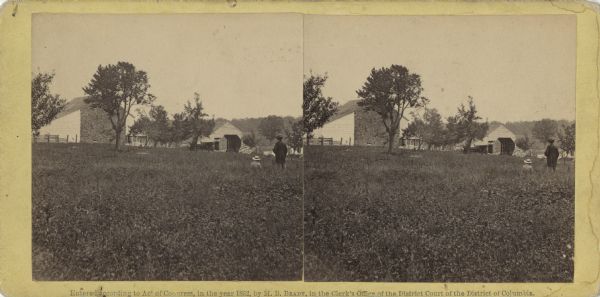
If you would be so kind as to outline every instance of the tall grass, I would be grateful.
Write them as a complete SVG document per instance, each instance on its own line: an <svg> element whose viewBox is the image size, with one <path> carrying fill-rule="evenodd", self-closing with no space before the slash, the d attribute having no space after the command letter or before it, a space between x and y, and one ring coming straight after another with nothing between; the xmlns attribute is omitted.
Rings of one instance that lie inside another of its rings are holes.
<svg viewBox="0 0 600 297"><path fill-rule="evenodd" d="M33 204L33 278L39 280L301 280L302 261L302 163L298 160L289 160L287 170L283 171L275 167L270 160L263 161L264 170L251 170L249 156L241 154L168 149L133 150L116 154L109 146L76 144L33 144L32 200Z"/></svg>
<svg viewBox="0 0 600 297"><path fill-rule="evenodd" d="M390 155L384 154L377 148L341 147L308 147L305 153L305 279L311 281L392 281L429 282L569 282L573 280L574 188L574 164L560 161L556 172L547 171L544 160L535 160L533 173L522 170L522 159L508 156L495 156L446 152L421 152L405 151Z"/></svg>

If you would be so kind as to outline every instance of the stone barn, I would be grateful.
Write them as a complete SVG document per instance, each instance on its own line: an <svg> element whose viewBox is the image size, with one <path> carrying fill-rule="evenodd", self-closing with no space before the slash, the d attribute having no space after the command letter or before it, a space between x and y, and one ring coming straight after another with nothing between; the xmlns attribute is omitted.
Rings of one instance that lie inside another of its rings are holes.
<svg viewBox="0 0 600 297"><path fill-rule="evenodd" d="M499 155L500 154L512 155L515 149L515 145L516 135L511 131L503 125L499 125L489 131L487 135L480 141L474 142L472 146L474 150L479 152Z"/></svg>
<svg viewBox="0 0 600 297"><path fill-rule="evenodd" d="M376 113L371 111L365 111L362 107L358 106L358 100L352 100L340 106L337 111L324 126L313 131L313 141L322 138L332 138L333 142L337 144L363 146L383 146L387 144L388 136L380 116ZM395 141L398 141L398 136Z"/></svg>
<svg viewBox="0 0 600 297"><path fill-rule="evenodd" d="M88 143L114 143L115 134L107 114L102 109L92 108L83 100L87 97L77 97L66 103L65 107L50 124L40 129L40 135L38 141L43 142L47 135L55 136L62 141ZM121 134L123 143L126 137L126 130Z"/></svg>

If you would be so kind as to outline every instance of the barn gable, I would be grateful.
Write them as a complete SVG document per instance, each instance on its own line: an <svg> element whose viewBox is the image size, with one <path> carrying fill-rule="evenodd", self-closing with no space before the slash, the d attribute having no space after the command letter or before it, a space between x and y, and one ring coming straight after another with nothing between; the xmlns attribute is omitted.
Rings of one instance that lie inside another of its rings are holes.
<svg viewBox="0 0 600 297"><path fill-rule="evenodd" d="M514 152L515 146L516 135L511 131L503 125L500 125L488 132L488 134L481 140L473 143L473 147L477 147L479 150L494 154L506 154L510 155Z"/></svg>
<svg viewBox="0 0 600 297"><path fill-rule="evenodd" d="M243 136L243 132L238 128L228 121L226 121L215 127L213 131L209 137L211 139L222 138L226 135L236 135L241 138Z"/></svg>
<svg viewBox="0 0 600 297"><path fill-rule="evenodd" d="M91 108L85 101L86 97L76 97L66 103L64 108L50 124L40 129L40 135L55 135L62 139L69 139L70 142L99 143L113 143L115 136L109 119L103 110L96 108Z"/></svg>
<svg viewBox="0 0 600 297"><path fill-rule="evenodd" d="M372 111L365 111L362 107L358 105L359 100L351 100L338 107L337 112L331 117L327 123L320 128L313 131L314 138L324 137L325 138L332 138L334 143L340 143L346 145L356 145L363 146L367 145L380 146L387 144L387 133L379 115Z"/></svg>
<svg viewBox="0 0 600 297"><path fill-rule="evenodd" d="M229 121L218 122L213 131L208 137L203 137L199 139L199 142L207 144L212 144L214 149L220 151L231 151L238 152L241 146L241 140L243 136L243 132Z"/></svg>

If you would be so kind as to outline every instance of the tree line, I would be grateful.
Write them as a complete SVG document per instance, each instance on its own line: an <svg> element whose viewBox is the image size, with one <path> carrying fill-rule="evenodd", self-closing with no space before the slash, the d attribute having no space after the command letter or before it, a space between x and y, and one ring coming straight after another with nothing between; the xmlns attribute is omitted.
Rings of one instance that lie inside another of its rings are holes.
<svg viewBox="0 0 600 297"><path fill-rule="evenodd" d="M99 65L87 86L83 87L83 91L87 96L84 100L90 107L103 110L106 114L115 136L115 149L119 149L127 121L137 106L137 117L134 122L129 128L129 135L146 135L146 145L177 145L189 140L191 151L199 147L198 141L203 137L209 136L215 128L216 120L205 113L199 93L195 92L192 99L185 103L183 111L170 116L163 106L154 104L156 97L149 92L150 86L147 73L142 70L138 70L133 64L126 62L119 62L115 64ZM49 89L55 74L39 73L32 76L32 135L39 136L39 130L56 118L66 105L66 100L57 94L52 94ZM302 124L301 120L287 118L285 122L283 117L272 115L260 119L257 129L262 136L271 142L279 135L285 135L291 147L297 150L302 146ZM243 142L248 146L253 147L258 144L258 138L254 130L243 136ZM139 107L149 107L148 112Z"/></svg>
<svg viewBox="0 0 600 297"><path fill-rule="evenodd" d="M430 100L422 95L423 90L421 78L418 74L410 72L405 66L394 64L388 67L373 68L361 88L355 91L359 99L358 104L363 110L375 112L379 116L387 134L388 153L392 152L396 138L400 136L400 125L403 120L408 121L406 115L410 114L413 118L401 132L403 138L417 137L430 149L434 147L445 148L461 145L464 153L470 152L473 141L483 139L488 132L490 124L479 116L472 96L468 96L466 105L461 103L454 115L447 117L445 123L442 117L435 108L426 108ZM321 93L327 79L327 75L317 75L310 73L304 80L304 131L308 144L314 130L324 125L332 115L336 112L338 105L331 97L326 97ZM559 129L557 121L545 119L536 122L532 130L533 137L542 143L546 143L549 139L558 138L561 147L566 154L573 154L575 150L575 123L565 124ZM523 150L529 150L532 142L527 135L516 140L516 145Z"/></svg>
<svg viewBox="0 0 600 297"><path fill-rule="evenodd" d="M366 111L376 112L379 116L387 134L387 152L391 153L399 133L401 121L410 113L415 115L414 111L425 107L430 100L422 95L423 89L420 76L416 73L412 73L404 66L394 64L389 67L373 68L363 85L356 93L359 98L358 105ZM424 117L415 119L403 132L403 136L418 136L422 138L426 138L431 145L446 145L452 143L464 142L464 151L467 152L473 140L483 137L487 131L487 123L481 123L472 97L469 97L468 106L461 105L458 109L457 114L448 118L448 124L443 126L440 115L433 109L426 109ZM338 105L332 98L323 96L322 92L327 76L323 75L316 75L311 73L304 81L304 127L307 138L307 144L315 129L323 126L330 117L336 112Z"/></svg>
<svg viewBox="0 0 600 297"><path fill-rule="evenodd" d="M413 119L402 132L403 137L419 137L429 147L445 147L461 144L465 153L469 152L473 141L485 137L490 125L478 115L473 97L468 96L467 104L461 104L454 115L447 117L445 123L436 109L426 107L430 99L421 95L423 91L421 77L404 66L394 64L388 67L373 68L361 88L356 91L359 100L358 104L363 110L378 113L387 135L387 151L391 154L396 140L400 135L400 125L403 120L408 121L407 115L412 115ZM163 106L153 104L156 97L149 92L150 86L146 72L127 62L105 65L99 65L90 82L82 89L87 96L85 100L92 107L105 111L115 134L115 149L119 148L123 131L134 106L151 106L148 112L138 111L138 117L130 128L130 133L146 135L155 144L178 144L190 138L190 149L196 149L199 138L211 135L216 121L205 113L199 93L194 93L193 99L187 101L182 112L169 116ZM323 91L328 75L311 74L304 76L303 89L302 118L285 121L282 117L271 115L261 119L256 130L270 142L278 135L283 134L292 148L299 150L305 138L308 145L315 129L322 127L338 110L339 104L330 97L324 95ZM54 74L35 74L32 80L32 134L37 135L41 127L50 123L65 106L65 100L49 91ZM575 125L564 125L560 130L556 121L546 119L536 123L532 130L532 136L542 142L557 136L563 148L568 154L574 154L574 135ZM255 146L258 141L257 133L253 129L245 134L242 141L249 146ZM526 135L517 140L517 146L525 150L531 146L530 136Z"/></svg>

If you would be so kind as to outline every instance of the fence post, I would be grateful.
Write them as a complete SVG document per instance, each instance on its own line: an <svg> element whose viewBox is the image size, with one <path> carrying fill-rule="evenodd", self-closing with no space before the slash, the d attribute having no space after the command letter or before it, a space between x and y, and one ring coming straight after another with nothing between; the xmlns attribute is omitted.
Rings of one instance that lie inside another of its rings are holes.
<svg viewBox="0 0 600 297"><path fill-rule="evenodd" d="M69 135L67 135L66 140L67 144L69 141Z"/></svg>
<svg viewBox="0 0 600 297"><path fill-rule="evenodd" d="M75 143L77 143L77 137L78 137L76 133L75 135Z"/></svg>
<svg viewBox="0 0 600 297"><path fill-rule="evenodd" d="M47 134L47 143L50 143L50 136L51 135Z"/></svg>
<svg viewBox="0 0 600 297"><path fill-rule="evenodd" d="M352 143L352 139L350 136L349 140L349 144L351 147Z"/></svg>
<svg viewBox="0 0 600 297"><path fill-rule="evenodd" d="M320 137L320 143L322 147L324 144L324 137Z"/></svg>

